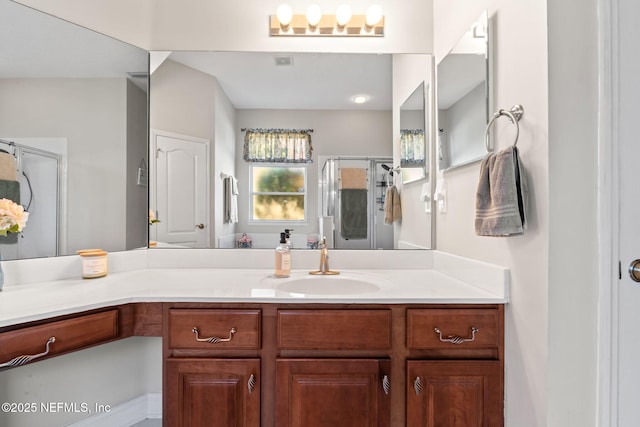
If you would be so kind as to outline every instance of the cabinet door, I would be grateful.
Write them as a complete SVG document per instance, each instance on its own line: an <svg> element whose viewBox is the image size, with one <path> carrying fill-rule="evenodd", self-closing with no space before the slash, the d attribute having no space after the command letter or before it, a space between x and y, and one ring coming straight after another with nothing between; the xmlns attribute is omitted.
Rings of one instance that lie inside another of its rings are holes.
<svg viewBox="0 0 640 427"><path fill-rule="evenodd" d="M283 427L381 427L390 425L390 408L388 375L390 367L389 360L365 359L277 359L276 364L276 427Z"/></svg>
<svg viewBox="0 0 640 427"><path fill-rule="evenodd" d="M407 427L498 427L503 425L503 407L502 364L498 361L483 361L460 360L456 361L407 361Z"/></svg>
<svg viewBox="0 0 640 427"><path fill-rule="evenodd" d="M163 416L166 421L164 425L168 427L259 427L260 420L260 359L203 359L170 359L166 361L166 384Z"/></svg>

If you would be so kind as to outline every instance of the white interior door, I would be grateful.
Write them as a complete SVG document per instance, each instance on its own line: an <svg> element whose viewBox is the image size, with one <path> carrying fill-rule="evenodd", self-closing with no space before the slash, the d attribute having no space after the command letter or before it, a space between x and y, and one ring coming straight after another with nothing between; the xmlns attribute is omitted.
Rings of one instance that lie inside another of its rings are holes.
<svg viewBox="0 0 640 427"><path fill-rule="evenodd" d="M155 178L152 183L152 206L155 205L156 217L160 222L151 226L151 238L162 244L194 248L204 248L209 246L209 204L208 165L209 141L193 137L154 130L152 134Z"/></svg>
<svg viewBox="0 0 640 427"><path fill-rule="evenodd" d="M617 77L619 92L614 98L614 118L613 127L618 129L619 152L620 200L619 237L621 268L622 272L616 296L615 288L613 306L614 329L613 354L614 376L612 380L614 392L613 425L620 427L630 427L640 425L640 343L640 282L633 281L629 272L629 265L640 257L640 172L637 165L640 160L640 134L638 130L638 117L640 113L640 58L637 54L640 37L640 3L636 0L618 0L618 28L613 28L613 33L617 35L619 47L617 65L617 73L614 71L613 82ZM616 66L614 58L614 70Z"/></svg>

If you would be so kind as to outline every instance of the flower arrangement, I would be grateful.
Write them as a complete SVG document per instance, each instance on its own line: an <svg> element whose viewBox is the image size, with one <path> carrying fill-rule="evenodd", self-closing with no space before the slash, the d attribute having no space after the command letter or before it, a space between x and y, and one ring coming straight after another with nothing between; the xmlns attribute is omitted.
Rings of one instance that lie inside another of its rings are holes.
<svg viewBox="0 0 640 427"><path fill-rule="evenodd" d="M249 236L245 233L243 233L236 241L238 249L239 248L251 248L252 246L252 240L250 236Z"/></svg>
<svg viewBox="0 0 640 427"><path fill-rule="evenodd" d="M20 233L26 225L29 213L24 211L24 207L11 200L4 198L0 199L0 235L5 236L9 233Z"/></svg>
<svg viewBox="0 0 640 427"><path fill-rule="evenodd" d="M149 222L149 226L150 225L160 222L161 221L155 218L155 212L154 214L153 210L149 209L148 218Z"/></svg>

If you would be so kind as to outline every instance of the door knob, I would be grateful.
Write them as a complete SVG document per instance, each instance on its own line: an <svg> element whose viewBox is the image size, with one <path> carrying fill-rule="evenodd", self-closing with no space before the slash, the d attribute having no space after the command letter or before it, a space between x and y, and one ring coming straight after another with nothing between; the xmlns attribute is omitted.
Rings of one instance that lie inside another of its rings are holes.
<svg viewBox="0 0 640 427"><path fill-rule="evenodd" d="M195 227L199 229L204 229L205 227L205 225L201 223L202 224L197 224Z"/></svg>
<svg viewBox="0 0 640 427"><path fill-rule="evenodd" d="M629 274L632 280L636 282L640 282L640 259L635 259L637 260L632 261L629 267Z"/></svg>

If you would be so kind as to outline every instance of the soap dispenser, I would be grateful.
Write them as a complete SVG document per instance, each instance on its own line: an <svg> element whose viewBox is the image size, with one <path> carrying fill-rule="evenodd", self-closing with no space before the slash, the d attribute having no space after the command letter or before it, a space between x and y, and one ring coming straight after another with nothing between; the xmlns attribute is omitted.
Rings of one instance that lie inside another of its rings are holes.
<svg viewBox="0 0 640 427"><path fill-rule="evenodd" d="M275 277L284 278L289 277L290 275L291 264L290 251L289 247L287 246L286 233L282 232L280 235L280 240L279 244L276 248L275 253L275 268L274 275Z"/></svg>
<svg viewBox="0 0 640 427"><path fill-rule="evenodd" d="M292 229L286 229L284 230L285 234L286 243L289 249L291 249L293 248L293 244L292 244L290 239L291 237L291 232L295 230Z"/></svg>

